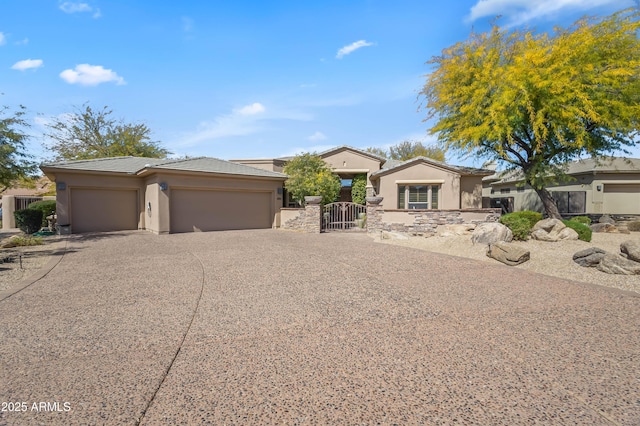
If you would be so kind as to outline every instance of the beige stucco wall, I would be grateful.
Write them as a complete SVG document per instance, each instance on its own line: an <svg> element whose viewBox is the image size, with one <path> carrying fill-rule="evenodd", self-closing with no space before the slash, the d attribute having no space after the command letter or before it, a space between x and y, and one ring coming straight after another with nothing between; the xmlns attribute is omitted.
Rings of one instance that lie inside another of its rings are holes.
<svg viewBox="0 0 640 426"><path fill-rule="evenodd" d="M482 176L461 176L460 181L460 208L464 209L477 208L482 208Z"/></svg>
<svg viewBox="0 0 640 426"><path fill-rule="evenodd" d="M380 161L353 151L345 149L330 154L330 155L323 156L324 161L337 173L352 173L355 171L362 173L366 171L367 175L367 186L372 187L372 184L370 178L371 173L378 171L380 168Z"/></svg>
<svg viewBox="0 0 640 426"><path fill-rule="evenodd" d="M286 161L275 159L238 159L234 160L228 160L234 163L241 164L253 167L264 170L278 172L282 173Z"/></svg>
<svg viewBox="0 0 640 426"><path fill-rule="evenodd" d="M58 172L55 177L56 184L64 183L66 187L64 190L58 189L56 194L57 222L60 225L73 225L73 219L71 216L71 193L74 188L92 189L134 189L138 191L138 210L139 214L138 229L145 229L144 199L145 189L143 181L135 176L119 176L82 173L76 173ZM78 214L82 214L82 206L76 206L74 211Z"/></svg>
<svg viewBox="0 0 640 426"><path fill-rule="evenodd" d="M439 209L460 209L460 176L456 173L434 166L423 163L418 163L401 168L379 177L379 188L378 195L384 198L382 203L385 209L398 209L398 185L408 184L406 183L398 183L398 181L411 181L429 184L441 184L441 189L439 195ZM481 191L481 186L477 190L473 181L470 187L472 191Z"/></svg>

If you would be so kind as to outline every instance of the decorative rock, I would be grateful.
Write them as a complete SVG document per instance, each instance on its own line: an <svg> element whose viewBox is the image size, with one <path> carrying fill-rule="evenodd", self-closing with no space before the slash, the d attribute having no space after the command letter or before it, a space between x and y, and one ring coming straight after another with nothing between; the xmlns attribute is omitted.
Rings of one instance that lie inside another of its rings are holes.
<svg viewBox="0 0 640 426"><path fill-rule="evenodd" d="M615 225L616 222L615 221L610 215L605 214L600 217L598 221L600 223L610 224Z"/></svg>
<svg viewBox="0 0 640 426"><path fill-rule="evenodd" d="M581 266L586 267L593 267L597 266L604 257L607 252L597 247L592 247L587 249L577 252L573 255L573 260Z"/></svg>
<svg viewBox="0 0 640 426"><path fill-rule="evenodd" d="M611 274L628 275L640 275L640 263L627 259L619 255L607 253L596 267L600 271Z"/></svg>
<svg viewBox="0 0 640 426"><path fill-rule="evenodd" d="M579 237L576 231L570 228L566 227L562 221L557 219L549 218L537 222L532 229L531 238L542 241L554 242L562 240L577 240Z"/></svg>
<svg viewBox="0 0 640 426"><path fill-rule="evenodd" d="M476 228L476 224L450 224L445 226L444 231L440 235L444 236L461 235L466 235L471 234L474 229Z"/></svg>
<svg viewBox="0 0 640 426"><path fill-rule="evenodd" d="M626 240L620 244L620 249L622 253L626 254L628 259L636 262L640 262L640 241Z"/></svg>
<svg viewBox="0 0 640 426"><path fill-rule="evenodd" d="M473 244L477 243L490 244L500 241L505 242L511 242L513 238L512 231L504 225L499 223L483 223L476 226L471 238Z"/></svg>
<svg viewBox="0 0 640 426"><path fill-rule="evenodd" d="M405 240L407 240L410 238L406 235L401 233L395 232L382 231L381 235L381 239Z"/></svg>
<svg viewBox="0 0 640 426"><path fill-rule="evenodd" d="M614 225L610 223L596 223L589 226L593 233L594 232L599 233L617 233L619 232L618 228Z"/></svg>
<svg viewBox="0 0 640 426"><path fill-rule="evenodd" d="M486 252L487 256L510 266L518 265L530 260L530 252L514 244L503 242L497 242L489 245Z"/></svg>

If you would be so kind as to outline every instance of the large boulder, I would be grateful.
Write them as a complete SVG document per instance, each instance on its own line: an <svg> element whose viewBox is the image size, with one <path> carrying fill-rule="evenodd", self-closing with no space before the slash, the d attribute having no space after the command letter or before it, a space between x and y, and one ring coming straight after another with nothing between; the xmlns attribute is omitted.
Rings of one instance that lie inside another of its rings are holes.
<svg viewBox="0 0 640 426"><path fill-rule="evenodd" d="M496 222L490 223L483 223L476 226L471 238L473 244L479 243L486 244L492 244L500 241L505 242L511 242L513 239L512 231L504 225Z"/></svg>
<svg viewBox="0 0 640 426"><path fill-rule="evenodd" d="M592 247L581 251L577 252L573 255L573 260L581 266L586 267L594 267L598 265L604 257L607 252L597 247Z"/></svg>
<svg viewBox="0 0 640 426"><path fill-rule="evenodd" d="M640 275L640 263L625 258L620 255L607 253L596 267L600 271L611 274L628 275Z"/></svg>
<svg viewBox="0 0 640 426"><path fill-rule="evenodd" d="M549 218L537 222L532 229L531 236L535 240L554 242L562 240L577 240L579 236L578 236L577 232L572 229L567 227L561 220Z"/></svg>
<svg viewBox="0 0 640 426"><path fill-rule="evenodd" d="M474 224L449 224L444 226L444 230L439 234L442 236L467 235L472 233L477 226Z"/></svg>
<svg viewBox="0 0 640 426"><path fill-rule="evenodd" d="M512 266L522 264L530 259L530 252L514 244L505 242L496 242L489 245L486 252L486 255L507 265Z"/></svg>
<svg viewBox="0 0 640 426"><path fill-rule="evenodd" d="M622 253L626 254L628 259L636 262L640 262L640 241L626 240L620 244L620 249Z"/></svg>
<svg viewBox="0 0 640 426"><path fill-rule="evenodd" d="M613 224L609 223L595 223L589 226L593 233L594 232L599 233L619 233L619 229Z"/></svg>

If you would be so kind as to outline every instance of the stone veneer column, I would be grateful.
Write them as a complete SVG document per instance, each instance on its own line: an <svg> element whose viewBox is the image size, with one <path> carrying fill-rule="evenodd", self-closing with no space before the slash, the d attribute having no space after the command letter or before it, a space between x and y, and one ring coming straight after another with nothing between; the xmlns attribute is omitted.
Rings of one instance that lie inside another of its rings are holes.
<svg viewBox="0 0 640 426"><path fill-rule="evenodd" d="M380 205L384 197L366 197L366 217L367 231L368 233L381 232L383 228L382 216L383 212Z"/></svg>
<svg viewBox="0 0 640 426"><path fill-rule="evenodd" d="M305 196L305 216L303 225L305 233L320 233L321 231L322 207L321 202L323 197L319 196Z"/></svg>

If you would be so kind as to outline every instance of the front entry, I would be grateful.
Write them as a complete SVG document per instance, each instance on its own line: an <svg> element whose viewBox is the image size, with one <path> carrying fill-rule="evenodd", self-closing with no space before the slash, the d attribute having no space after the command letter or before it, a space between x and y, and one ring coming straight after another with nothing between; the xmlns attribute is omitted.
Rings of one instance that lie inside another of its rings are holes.
<svg viewBox="0 0 640 426"><path fill-rule="evenodd" d="M322 227L322 231L366 231L366 206L349 202L337 202L323 206Z"/></svg>

